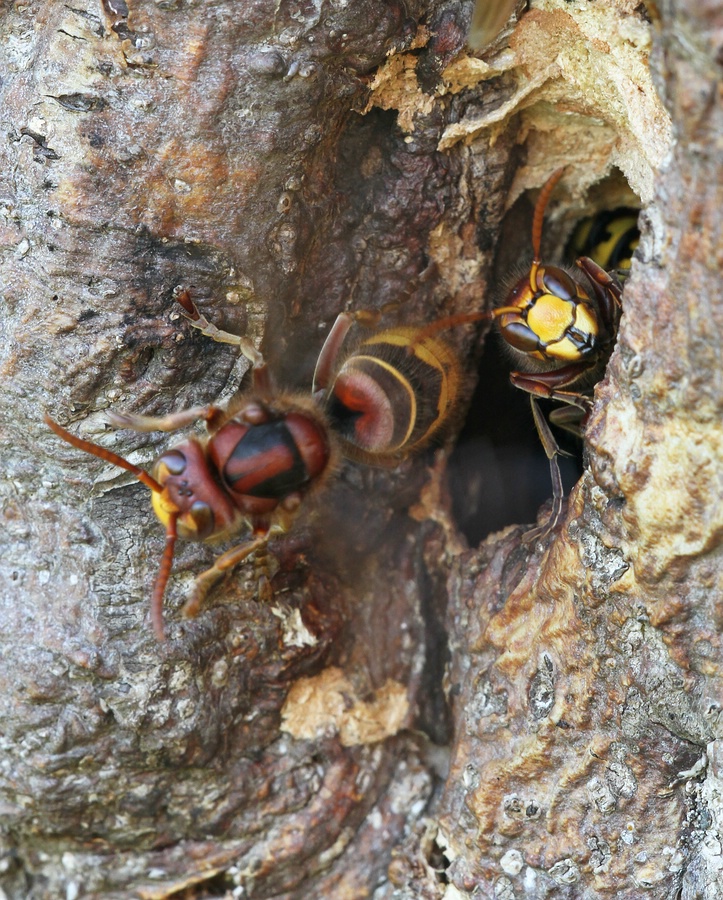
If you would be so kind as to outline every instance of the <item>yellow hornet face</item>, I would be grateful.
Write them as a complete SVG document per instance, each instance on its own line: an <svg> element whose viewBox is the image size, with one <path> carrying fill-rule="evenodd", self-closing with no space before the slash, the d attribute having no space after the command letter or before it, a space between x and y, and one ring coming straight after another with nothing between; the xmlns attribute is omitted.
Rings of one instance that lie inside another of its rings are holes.
<svg viewBox="0 0 723 900"><path fill-rule="evenodd" d="M596 310L582 287L563 270L552 266L539 266L534 274L533 282L526 276L518 282L505 305L505 312L499 316L500 333L510 346L540 360L553 360L568 363L581 361L597 350L600 329Z"/></svg>
<svg viewBox="0 0 723 900"><path fill-rule="evenodd" d="M152 494L152 506L162 525L167 526L172 517L177 517L178 535L187 540L202 540L223 533L238 519L238 514L233 505L219 487L203 448L195 439L189 439L163 454L154 464L153 475L164 490Z"/></svg>

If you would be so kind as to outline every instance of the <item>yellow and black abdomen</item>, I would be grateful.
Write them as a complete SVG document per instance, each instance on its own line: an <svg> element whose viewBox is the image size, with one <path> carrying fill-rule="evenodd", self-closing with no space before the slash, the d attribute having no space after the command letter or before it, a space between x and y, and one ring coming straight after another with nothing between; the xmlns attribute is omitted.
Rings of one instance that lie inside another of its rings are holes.
<svg viewBox="0 0 723 900"><path fill-rule="evenodd" d="M458 401L460 380L459 364L451 348L438 339L425 334L423 328L401 327L383 331L365 340L343 364L337 374L327 400L326 411L332 428L343 442L345 455L371 464L395 461L428 443L448 420Z"/></svg>
<svg viewBox="0 0 723 900"><path fill-rule="evenodd" d="M638 226L639 210L625 207L604 211L583 220L577 225L568 246L568 253L571 258L588 257L608 272L616 271L620 277L624 277L629 273L633 254L638 245L640 234Z"/></svg>

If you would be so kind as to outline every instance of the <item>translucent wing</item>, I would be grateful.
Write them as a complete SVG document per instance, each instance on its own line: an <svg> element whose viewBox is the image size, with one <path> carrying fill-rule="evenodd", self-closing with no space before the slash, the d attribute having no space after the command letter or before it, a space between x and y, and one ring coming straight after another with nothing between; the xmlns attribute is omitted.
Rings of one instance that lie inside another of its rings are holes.
<svg viewBox="0 0 723 900"><path fill-rule="evenodd" d="M508 20L517 5L517 0L476 0L469 31L468 42L471 49L480 50L490 44L497 36Z"/></svg>

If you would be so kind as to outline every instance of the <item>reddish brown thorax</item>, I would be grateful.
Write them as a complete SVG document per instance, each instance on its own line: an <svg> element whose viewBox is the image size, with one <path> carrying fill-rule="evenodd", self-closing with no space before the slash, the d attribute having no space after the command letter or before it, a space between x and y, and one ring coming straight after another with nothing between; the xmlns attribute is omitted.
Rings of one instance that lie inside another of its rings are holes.
<svg viewBox="0 0 723 900"><path fill-rule="evenodd" d="M162 455L154 465L153 474L163 489L162 493L153 495L154 508L160 520L166 525L170 515L177 514L179 534L186 539L199 540L222 534L235 527L241 517L268 516L289 497L304 493L327 468L331 452L327 435L320 422L300 411L275 413L255 403L233 417L208 439L205 448L196 438L190 438Z"/></svg>
<svg viewBox="0 0 723 900"><path fill-rule="evenodd" d="M304 490L324 471L329 462L331 453L327 435L318 422L300 412L292 411L257 424L251 424L233 419L216 433L209 443L208 454L221 480L239 509L247 513L270 512L289 494Z"/></svg>

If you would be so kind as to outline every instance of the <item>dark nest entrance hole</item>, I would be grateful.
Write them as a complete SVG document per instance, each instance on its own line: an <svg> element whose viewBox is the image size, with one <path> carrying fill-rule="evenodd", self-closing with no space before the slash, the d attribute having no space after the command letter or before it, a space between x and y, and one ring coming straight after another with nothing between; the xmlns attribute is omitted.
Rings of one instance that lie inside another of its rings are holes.
<svg viewBox="0 0 723 900"><path fill-rule="evenodd" d="M535 522L540 506L551 498L552 492L549 463L536 432L528 396L509 383L509 363L494 334L489 335L478 373L479 381L464 425L449 462L449 475L455 519L470 545L475 547L489 534L512 524ZM555 436L562 449L572 454L559 460L566 496L582 473L582 441L555 428ZM541 404L546 412L553 407L548 404Z"/></svg>

